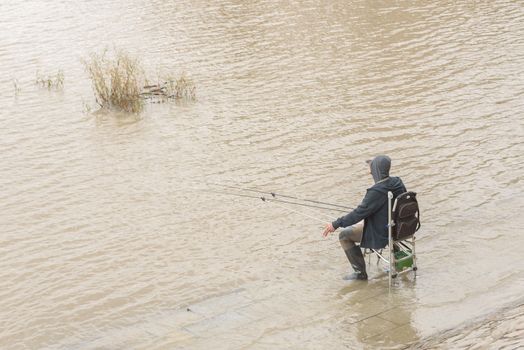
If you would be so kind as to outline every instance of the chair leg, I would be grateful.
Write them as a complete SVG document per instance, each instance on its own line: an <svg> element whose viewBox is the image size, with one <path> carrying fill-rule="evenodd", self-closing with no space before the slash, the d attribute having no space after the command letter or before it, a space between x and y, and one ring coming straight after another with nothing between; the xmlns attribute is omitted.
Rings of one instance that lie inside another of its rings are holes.
<svg viewBox="0 0 524 350"><path fill-rule="evenodd" d="M380 256L382 256L383 251L381 248L381 250L377 252L378 251L374 251L377 253L377 268L380 262Z"/></svg>
<svg viewBox="0 0 524 350"><path fill-rule="evenodd" d="M397 277L396 263L395 254L395 247L393 243L391 250L390 248L390 254L391 258L390 263L390 268L391 278L394 279Z"/></svg>
<svg viewBox="0 0 524 350"><path fill-rule="evenodd" d="M393 259L392 248L391 250L392 244L388 245L389 256L388 263L389 261L388 275L389 287L391 287L392 283L392 270L393 266L392 261L393 263Z"/></svg>
<svg viewBox="0 0 524 350"><path fill-rule="evenodd" d="M416 257L415 242L415 238L413 235L412 242L412 251L413 263L412 268L414 272L415 278L416 276L416 272L418 268L417 269L416 261Z"/></svg>

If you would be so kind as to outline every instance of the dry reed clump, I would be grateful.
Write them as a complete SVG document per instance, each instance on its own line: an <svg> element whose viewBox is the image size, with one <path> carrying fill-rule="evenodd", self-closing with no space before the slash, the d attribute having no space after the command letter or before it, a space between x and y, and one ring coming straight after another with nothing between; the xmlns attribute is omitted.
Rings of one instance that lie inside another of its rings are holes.
<svg viewBox="0 0 524 350"><path fill-rule="evenodd" d="M90 60L84 62L87 71L92 81L96 101L101 108L110 109L115 109L131 113L139 113L143 107L143 100L141 96L141 86L143 86L144 76L143 72L137 59L132 58L123 52L118 52L113 59L106 58L105 52L101 55L92 54Z"/></svg>
<svg viewBox="0 0 524 350"><path fill-rule="evenodd" d="M55 75L41 75L37 70L35 84L36 84L44 88L50 89L53 88L59 90L57 89L62 89L64 84L64 75L62 71L60 70L59 69Z"/></svg>
<svg viewBox="0 0 524 350"><path fill-rule="evenodd" d="M157 84L148 84L144 72L138 60L130 57L125 53L120 51L114 55L113 59L107 58L105 52L101 55L92 54L89 61L83 61L92 81L96 101L102 108L119 110L138 114L143 108L145 100L162 103L174 99L196 100L196 89L193 81L183 73L179 79L171 78L163 79Z"/></svg>

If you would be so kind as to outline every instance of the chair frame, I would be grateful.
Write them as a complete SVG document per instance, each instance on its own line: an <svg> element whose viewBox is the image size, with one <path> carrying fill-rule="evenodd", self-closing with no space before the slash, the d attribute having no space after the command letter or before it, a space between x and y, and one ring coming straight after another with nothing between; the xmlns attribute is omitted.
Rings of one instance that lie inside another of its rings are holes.
<svg viewBox="0 0 524 350"><path fill-rule="evenodd" d="M377 265L382 260L389 266L388 273L389 286L391 287L393 278L394 280L398 275L413 271L416 279L417 264L416 266L415 235L416 234L397 240L393 240L393 228L396 224L392 218L392 214L396 207L397 199L393 204L393 194L390 190L388 193L388 244L387 249L388 256L386 259L383 249L371 249L371 251L377 254ZM412 266L399 271L396 268L396 263L412 258ZM406 254L406 256L399 259L395 259L395 247ZM367 263L370 263L369 259Z"/></svg>

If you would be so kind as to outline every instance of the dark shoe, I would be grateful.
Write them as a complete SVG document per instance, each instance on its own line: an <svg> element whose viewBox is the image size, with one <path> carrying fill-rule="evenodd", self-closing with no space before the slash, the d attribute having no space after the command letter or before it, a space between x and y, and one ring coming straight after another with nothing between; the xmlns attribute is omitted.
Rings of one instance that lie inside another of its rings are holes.
<svg viewBox="0 0 524 350"><path fill-rule="evenodd" d="M356 278L363 280L367 279L366 264L361 250L359 246L353 246L353 247L345 251L345 253L351 265L357 274L361 276L361 278Z"/></svg>
<svg viewBox="0 0 524 350"><path fill-rule="evenodd" d="M367 280L368 278L367 274L364 272L365 273L360 273L354 272L356 273L353 273L343 277L343 280Z"/></svg>

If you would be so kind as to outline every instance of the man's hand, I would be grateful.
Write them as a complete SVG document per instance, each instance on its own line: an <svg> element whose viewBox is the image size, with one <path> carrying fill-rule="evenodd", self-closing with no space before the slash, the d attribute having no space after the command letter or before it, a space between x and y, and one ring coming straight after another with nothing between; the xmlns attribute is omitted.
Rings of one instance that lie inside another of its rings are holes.
<svg viewBox="0 0 524 350"><path fill-rule="evenodd" d="M324 236L322 237L327 237L329 233L331 233L335 231L334 227L333 226L330 222L329 224L327 224L322 234Z"/></svg>

